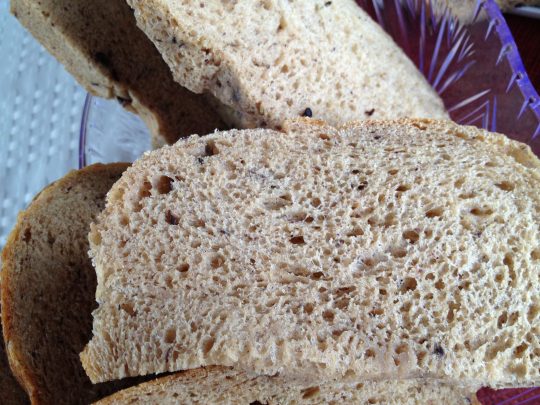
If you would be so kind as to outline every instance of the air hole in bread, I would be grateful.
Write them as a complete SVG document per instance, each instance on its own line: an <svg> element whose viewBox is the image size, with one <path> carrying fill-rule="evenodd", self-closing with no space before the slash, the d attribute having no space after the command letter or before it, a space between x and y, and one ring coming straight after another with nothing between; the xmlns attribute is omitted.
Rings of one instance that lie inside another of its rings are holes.
<svg viewBox="0 0 540 405"><path fill-rule="evenodd" d="M527 343L524 342L518 346L514 349L514 353L515 357L521 358L524 357L527 352L529 347L527 344Z"/></svg>
<svg viewBox="0 0 540 405"><path fill-rule="evenodd" d="M147 198L151 196L152 185L151 182L147 181L144 181L139 191L139 198L142 199Z"/></svg>
<svg viewBox="0 0 540 405"><path fill-rule="evenodd" d="M308 399L316 397L320 392L320 388L318 387L312 387L302 391L302 398L304 399Z"/></svg>
<svg viewBox="0 0 540 405"><path fill-rule="evenodd" d="M402 237L407 240L409 243L414 244L419 241L419 233L413 230L410 230L403 232Z"/></svg>
<svg viewBox="0 0 540 405"><path fill-rule="evenodd" d="M447 322L450 323L454 320L454 313L459 311L461 305L454 302L450 302L449 305L449 309L447 315Z"/></svg>
<svg viewBox="0 0 540 405"><path fill-rule="evenodd" d="M389 227L397 224L397 219L395 214L394 213L390 213L385 216L384 225L385 227Z"/></svg>
<svg viewBox="0 0 540 405"><path fill-rule="evenodd" d="M445 284L442 280L438 280L435 284L435 288L439 290L443 290L445 288Z"/></svg>
<svg viewBox="0 0 540 405"><path fill-rule="evenodd" d="M29 227L25 229L23 236L23 240L25 243L29 243L32 239L32 235L31 228Z"/></svg>
<svg viewBox="0 0 540 405"><path fill-rule="evenodd" d="M480 217L486 217L492 215L494 212L492 208L486 207L480 208L482 207L475 207L470 211L472 215Z"/></svg>
<svg viewBox="0 0 540 405"><path fill-rule="evenodd" d="M513 258L510 254L506 253L503 262L510 270L513 270L514 268L514 262Z"/></svg>
<svg viewBox="0 0 540 405"><path fill-rule="evenodd" d="M397 169L391 169L393 170L389 170L388 173L393 176L394 175L395 175L400 171Z"/></svg>
<svg viewBox="0 0 540 405"><path fill-rule="evenodd" d="M189 220L189 225L195 228L204 228L206 224L205 221L199 218L197 218Z"/></svg>
<svg viewBox="0 0 540 405"><path fill-rule="evenodd" d="M425 214L427 218L433 218L440 217L442 216L444 211L441 207L437 207L429 210Z"/></svg>
<svg viewBox="0 0 540 405"><path fill-rule="evenodd" d="M122 303L120 306L122 310L129 314L131 316L135 316L137 312L136 312L132 303Z"/></svg>
<svg viewBox="0 0 540 405"><path fill-rule="evenodd" d="M359 227L356 227L347 233L348 238L349 237L356 237L364 235L364 233L363 229Z"/></svg>
<svg viewBox="0 0 540 405"><path fill-rule="evenodd" d="M332 332L332 336L336 339L340 337L345 331L346 330L340 329L336 330L333 330Z"/></svg>
<svg viewBox="0 0 540 405"><path fill-rule="evenodd" d="M164 339L165 343L170 344L174 343L176 339L176 329L172 328L170 328L166 331Z"/></svg>
<svg viewBox="0 0 540 405"><path fill-rule="evenodd" d="M304 312L308 315L310 315L312 314L314 309L314 305L310 303L308 303L303 306L303 308Z"/></svg>
<svg viewBox="0 0 540 405"><path fill-rule="evenodd" d="M173 188L172 183L173 185L173 179L167 176L163 175L162 174L157 181L156 186L158 193L162 195L167 194L171 192Z"/></svg>
<svg viewBox="0 0 540 405"><path fill-rule="evenodd" d="M335 315L333 311L331 310L327 310L323 312L323 316L322 314L324 320L329 323L333 323Z"/></svg>
<svg viewBox="0 0 540 405"><path fill-rule="evenodd" d="M425 351L420 351L416 353L417 361L418 365L422 366L424 364L424 360L427 354L427 352Z"/></svg>
<svg viewBox="0 0 540 405"><path fill-rule="evenodd" d="M458 196L461 199L471 199L476 197L477 195L476 193L472 192L466 192L468 193L463 193Z"/></svg>
<svg viewBox="0 0 540 405"><path fill-rule="evenodd" d="M223 266L225 262L224 256L217 254L214 255L213 254L210 260L211 267L214 269L217 269Z"/></svg>
<svg viewBox="0 0 540 405"><path fill-rule="evenodd" d="M530 324L531 323L532 324L536 319L537 318L539 313L540 313L540 308L538 305L532 304L531 306L530 304L527 314L527 318Z"/></svg>
<svg viewBox="0 0 540 405"><path fill-rule="evenodd" d="M417 282L415 278L409 277L407 277L403 279L403 280L400 287L400 290L404 292L408 291L412 291L416 290L417 284Z"/></svg>
<svg viewBox="0 0 540 405"><path fill-rule="evenodd" d="M369 312L369 316L374 317L378 315L380 315L384 314L384 310L380 308L376 308L374 309L373 309Z"/></svg>
<svg viewBox="0 0 540 405"><path fill-rule="evenodd" d="M407 252L405 249L401 248L396 248L391 251L392 256L396 258L402 258L406 256L407 256Z"/></svg>
<svg viewBox="0 0 540 405"><path fill-rule="evenodd" d="M468 140L470 139L468 135L462 132L457 131L452 133L453 135L461 139Z"/></svg>
<svg viewBox="0 0 540 405"><path fill-rule="evenodd" d="M441 155L442 159L447 160L447 161L451 160L451 158L449 154L445 153Z"/></svg>
<svg viewBox="0 0 540 405"><path fill-rule="evenodd" d="M408 345L404 344L401 344L395 348L395 353L399 355L399 354L406 353L410 350L409 349Z"/></svg>
<svg viewBox="0 0 540 405"><path fill-rule="evenodd" d="M317 207L321 206L322 203L320 199L316 197L311 200L311 204L312 206L317 208Z"/></svg>
<svg viewBox="0 0 540 405"><path fill-rule="evenodd" d="M217 155L221 152L220 151L215 142L216 141L211 140L207 142L205 146L205 152L204 150L205 156L204 154L205 157L209 157Z"/></svg>
<svg viewBox="0 0 540 405"><path fill-rule="evenodd" d="M410 190L412 186L405 184L398 186L396 190L396 191L401 192L405 192Z"/></svg>
<svg viewBox="0 0 540 405"><path fill-rule="evenodd" d="M212 337L208 337L204 339L202 343L202 351L204 355L207 355L212 349L215 343L215 339Z"/></svg>
<svg viewBox="0 0 540 405"><path fill-rule="evenodd" d="M358 191L362 191L368 186L368 182L366 181L361 181L356 188L357 188Z"/></svg>
<svg viewBox="0 0 540 405"><path fill-rule="evenodd" d="M165 215L165 220L168 224L176 226L177 225L179 225L179 218L173 214L170 210L168 210Z"/></svg>
<svg viewBox="0 0 540 405"><path fill-rule="evenodd" d="M165 283L167 287L167 288L172 289L174 286L174 282L173 278L169 275L167 275L165 279Z"/></svg>
<svg viewBox="0 0 540 405"><path fill-rule="evenodd" d="M370 358L374 358L375 356L376 355L374 350L372 349L367 349L364 353L365 357Z"/></svg>
<svg viewBox="0 0 540 405"><path fill-rule="evenodd" d="M454 186L459 189L460 188L464 185L465 181L465 178L459 178L459 179L455 181Z"/></svg>
<svg viewBox="0 0 540 405"><path fill-rule="evenodd" d="M512 191L515 189L515 185L513 183L506 181L504 181L500 183L495 184L497 185L495 186L502 190L507 191Z"/></svg>
<svg viewBox="0 0 540 405"><path fill-rule="evenodd" d="M301 235L297 236L292 237L289 241L293 244L296 245L304 245L305 243L304 237Z"/></svg>

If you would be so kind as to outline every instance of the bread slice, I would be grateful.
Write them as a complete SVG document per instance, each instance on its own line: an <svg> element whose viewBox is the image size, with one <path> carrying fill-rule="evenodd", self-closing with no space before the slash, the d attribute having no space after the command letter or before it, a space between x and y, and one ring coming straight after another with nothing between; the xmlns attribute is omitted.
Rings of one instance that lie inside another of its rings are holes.
<svg viewBox="0 0 540 405"><path fill-rule="evenodd" d="M194 94L175 83L167 66L151 42L137 27L132 11L124 0L74 0L11 0L11 11L19 20L50 53L57 58L86 90L95 95L106 98L117 98L127 109L140 115L154 136L154 143L173 143L180 137L195 133L204 134L211 132L216 128L224 128L223 122L203 96Z"/></svg>
<svg viewBox="0 0 540 405"><path fill-rule="evenodd" d="M307 115L326 120L329 124L341 124L351 119L415 117L447 118L442 101L408 58L382 29L352 0L298 0L293 2L274 0L260 0L248 2L209 0L205 1L127 0L134 9L138 24L155 44L170 67L177 82L196 93L209 92L221 102L220 112L230 125L239 128L269 127L280 128L286 118Z"/></svg>
<svg viewBox="0 0 540 405"><path fill-rule="evenodd" d="M99 308L94 312L93 337L81 355L84 367L93 382L151 373L220 365L266 375L278 374L311 384L336 378L358 380L426 377L452 383L497 387L528 386L540 383L540 285L537 278L540 271L540 163L527 146L500 135L446 121L415 120L354 122L337 129L307 118L287 125L283 133L263 129L217 133L204 138L194 137L143 157L129 169L108 195L107 205L90 232L91 255L97 271Z"/></svg>
<svg viewBox="0 0 540 405"><path fill-rule="evenodd" d="M29 402L28 398L24 391L20 386L13 375L9 366L5 350L3 338L0 335L0 403L4 405L19 405L28 404Z"/></svg>
<svg viewBox="0 0 540 405"><path fill-rule="evenodd" d="M134 383L130 381L93 386L82 369L78 355L91 335L91 312L95 308L94 295L96 283L95 274L87 254L89 248L87 238L90 223L104 206L106 193L126 168L127 164L93 165L80 171L75 171L43 190L20 216L2 254L2 321L7 353L13 372L28 394L33 404L86 404Z"/></svg>
<svg viewBox="0 0 540 405"><path fill-rule="evenodd" d="M187 405L198 404L255 404L280 405L291 404L305 405L312 404L340 404L344 403L361 404L396 404L405 405L409 404L436 405L443 403L455 405L470 405L475 399L475 395L458 388L437 384L432 381L420 380L355 383L330 383L317 386L292 386L281 377L249 376L244 373L221 367L208 367L210 368L191 370L160 378L119 392L98 402L96 405L145 404L183 404Z"/></svg>

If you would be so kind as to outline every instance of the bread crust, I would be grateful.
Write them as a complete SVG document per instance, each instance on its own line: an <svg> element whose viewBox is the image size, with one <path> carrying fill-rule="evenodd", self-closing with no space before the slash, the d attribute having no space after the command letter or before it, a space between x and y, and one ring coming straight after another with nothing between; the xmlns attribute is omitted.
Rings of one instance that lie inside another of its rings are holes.
<svg viewBox="0 0 540 405"><path fill-rule="evenodd" d="M128 111L138 114L144 121L152 134L155 147L176 142L179 138L197 133L202 135L227 127L204 96L192 93L175 82L168 68L151 42L138 29L131 10L124 0L65 1L47 0L11 0L11 11L31 33L74 77L88 92L99 97L117 99Z"/></svg>
<svg viewBox="0 0 540 405"><path fill-rule="evenodd" d="M114 383L92 387L77 361L77 354L70 351L82 335L90 333L90 312L77 314L55 302L55 296L40 287L45 285L57 292L72 291L73 307L84 308L93 302L93 283L89 281L95 276L86 274L92 267L86 253L88 221L98 213L98 207L103 204L106 192L129 165L124 163L108 164L95 164L79 171L73 171L47 187L36 196L25 211L21 212L2 252L2 274L1 294L3 335L6 346L6 353L13 373L34 404L86 403L128 385ZM70 371L61 387L50 386L49 380L58 381L58 377L67 372L61 368L70 366ZM55 266L54 252L77 252L82 257L60 258ZM55 227L51 225L59 215L64 215L67 223ZM33 304L41 301L46 308L37 307ZM70 268L71 259L76 266ZM72 240L61 239L68 235ZM74 273L82 273L77 276L69 277ZM77 368L81 370L78 374L74 372ZM49 240L35 240L41 237ZM74 284L79 279L82 284Z"/></svg>
<svg viewBox="0 0 540 405"><path fill-rule="evenodd" d="M110 405L131 403L146 404L170 404L181 403L186 405L195 404L232 404L264 403L270 405L300 404L305 405L326 404L330 403L375 404L383 405L391 403L403 405L438 405L442 401L454 405L468 405L475 402L475 388L450 387L433 381L416 380L412 381L376 382L365 382L361 384L351 384L336 382L324 384L320 386L296 386L279 377L251 376L225 367L210 367L181 372L159 378L119 392L101 400L95 405Z"/></svg>

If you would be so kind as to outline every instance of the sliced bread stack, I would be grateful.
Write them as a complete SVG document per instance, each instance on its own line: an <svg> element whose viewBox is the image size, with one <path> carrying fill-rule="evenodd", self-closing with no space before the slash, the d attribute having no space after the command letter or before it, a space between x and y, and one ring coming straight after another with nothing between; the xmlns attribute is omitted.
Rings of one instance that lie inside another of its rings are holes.
<svg viewBox="0 0 540 405"><path fill-rule="evenodd" d="M447 114L441 100L411 62L374 21L352 0L283 2L275 0L260 0L254 3L210 1L201 2L131 1L141 26L154 44L137 27L133 13L124 0L68 1L11 0L12 12L90 93L107 98L115 97L129 110L140 115L153 133L155 147L194 133L205 134L227 125L242 128L265 127L280 128L287 118L305 115L324 119L333 124L341 124L352 119L416 117L446 118Z"/></svg>
<svg viewBox="0 0 540 405"><path fill-rule="evenodd" d="M180 137L195 133L206 134L225 127L219 116L206 100L205 96L196 95L174 82L167 66L153 45L137 27L132 11L124 0L77 0L73 1L43 0L11 0L11 11L18 19L45 48L58 59L85 89L94 95L107 98L116 98L128 110L139 114L151 131L156 146L166 143L173 143Z"/></svg>
<svg viewBox="0 0 540 405"><path fill-rule="evenodd" d="M118 390L140 382L141 378L101 384L93 386L85 375L78 360L78 353L89 337L94 293L96 285L95 274L86 255L88 244L86 237L89 224L104 207L105 195L127 166L123 164L97 165L69 174L40 193L25 212L21 214L3 253L3 280L5 336L12 368L34 404L86 404ZM444 397L456 404L470 404L477 387L455 387L421 379L399 382L392 381L356 383L332 382L319 386L291 384L286 378L249 375L243 372L223 367L209 367L162 377L104 399L101 404L147 403L217 403L295 403L308 404L347 400L356 403L384 404L389 402L435 404ZM0 339L0 403L8 405L20 405L28 402L28 398L12 376L3 351L3 339Z"/></svg>
<svg viewBox="0 0 540 405"><path fill-rule="evenodd" d="M413 64L384 31L352 0L298 0L294 1L260 0L251 2L208 0L203 1L127 0L134 9L138 25L154 43L169 66L176 81L195 93L210 93L220 102L219 111L229 124L238 128L270 127L279 129L287 118L305 115L315 117L336 125L353 119L415 117L445 118L447 115L441 100Z"/></svg>
<svg viewBox="0 0 540 405"><path fill-rule="evenodd" d="M106 194L127 167L126 163L91 166L83 170L71 173L42 191L19 217L15 227L2 254L2 324L6 350L13 373L26 391L33 404L87 404L125 387L138 383L142 379L92 385L81 366L78 355L91 336L92 311L95 307L94 295L96 284L96 276L87 253L89 248L87 236L90 224L104 207ZM9 369L0 352L0 404L21 404L25 398L6 374Z"/></svg>
<svg viewBox="0 0 540 405"><path fill-rule="evenodd" d="M537 278L540 268L540 163L528 147L496 134L443 121L415 120L359 122L336 128L315 120L301 120L288 123L281 132L264 129L218 133L203 138L195 137L144 156L123 174L108 195L106 207L90 230L90 246L98 281L92 338L80 357L92 382L211 366L233 367L236 378L245 378L233 396L253 388L263 396L300 395L308 388L330 399L335 386L388 380L448 384L463 391L476 386L507 387L530 386L540 384L540 293ZM208 391L188 374L170 377L125 393L131 399L145 393L164 400ZM279 387L281 377L290 385L284 394ZM336 390L354 395L348 387Z"/></svg>

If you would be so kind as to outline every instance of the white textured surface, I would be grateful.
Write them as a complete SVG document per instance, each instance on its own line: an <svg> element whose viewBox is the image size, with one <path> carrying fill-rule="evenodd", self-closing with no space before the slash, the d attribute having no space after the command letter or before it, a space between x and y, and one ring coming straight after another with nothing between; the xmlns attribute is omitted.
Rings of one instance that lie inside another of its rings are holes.
<svg viewBox="0 0 540 405"><path fill-rule="evenodd" d="M70 76L22 27L9 13L9 5L7 0L0 0L0 248L2 248L20 210L24 209L36 194L45 186L78 166L78 150L80 122L85 93Z"/></svg>

